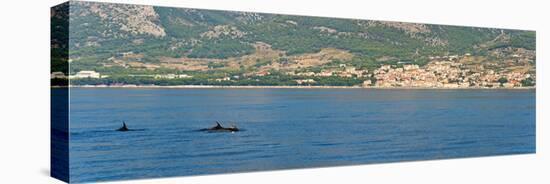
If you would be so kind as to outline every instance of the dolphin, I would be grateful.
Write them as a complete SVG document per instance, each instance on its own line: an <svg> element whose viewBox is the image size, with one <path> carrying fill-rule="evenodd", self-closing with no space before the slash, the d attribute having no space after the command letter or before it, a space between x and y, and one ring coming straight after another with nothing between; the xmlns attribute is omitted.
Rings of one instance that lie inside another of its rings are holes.
<svg viewBox="0 0 550 184"><path fill-rule="evenodd" d="M129 131L129 128L128 130L127 126L123 120L123 126L115 131Z"/></svg>
<svg viewBox="0 0 550 184"><path fill-rule="evenodd" d="M238 129L236 126L226 127L221 126L221 125L217 120L215 126L210 128L202 129L200 130L211 132L235 132L239 131L239 127Z"/></svg>

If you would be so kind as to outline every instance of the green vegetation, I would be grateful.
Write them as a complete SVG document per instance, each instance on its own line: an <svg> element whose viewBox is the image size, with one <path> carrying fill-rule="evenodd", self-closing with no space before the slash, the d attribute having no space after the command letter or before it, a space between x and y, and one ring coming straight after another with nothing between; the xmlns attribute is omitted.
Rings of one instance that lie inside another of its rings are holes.
<svg viewBox="0 0 550 184"><path fill-rule="evenodd" d="M179 57L186 56L196 58L224 58L241 56L252 53L253 49L250 44L260 41L270 44L275 49L286 51L287 55L292 55L317 52L321 49L330 47L348 50L356 55L372 57L392 56L404 59L416 59L415 54L425 55L429 54L440 55L447 53L465 53L475 51L472 46L490 41L500 34L501 30L495 29L467 27L432 25L427 25L431 31L412 35L400 29L379 25L369 25L368 21L361 20L262 14L254 14L262 19L248 19L238 12L203 10L192 10L177 8L155 7L155 11L159 16L159 26L163 27L168 36L162 38L158 38L142 34L127 34L123 32L113 32L119 25L107 24L97 16L81 16L75 17L71 24L71 39L75 41L71 48L75 55L112 55L122 52L133 51L152 56L162 56ZM511 42L497 44L493 47L511 46L534 49L534 32L508 30L504 31L511 35ZM240 38L224 36L218 38L205 38L200 35L217 25L230 25L247 34ZM445 45L432 45L429 40L442 40ZM75 14L84 12L87 7L80 7L73 10ZM136 45L130 42L137 39L144 39L143 44ZM100 46L81 46L97 42ZM107 36L103 33L113 33ZM76 48L75 44L81 45Z"/></svg>
<svg viewBox="0 0 550 184"><path fill-rule="evenodd" d="M52 41L52 71L62 71L67 74L73 75L82 70L92 70L110 77L98 79L71 79L71 83L80 85L89 84L190 85L299 85L295 80L310 79L316 81L304 85L315 85L346 86L361 85L364 80L376 81L367 77L336 77L301 77L288 75L284 72L310 72L319 73L328 69L340 68L341 64L361 70L373 71L383 65L392 65L398 67L408 64L426 65L430 60L430 56L445 56L470 54L483 57L487 60L502 60L501 56L497 56L491 52L500 52L501 48L525 49L531 51L536 50L536 34L532 31L434 25L424 24L420 32L414 24L361 20L235 12L159 7L152 8L158 16L146 16L148 20L130 19L133 24L140 25L153 24L164 31L163 36L148 34L147 30L128 31L127 22L115 18L114 14L135 16L129 5L116 5L116 10L104 9L104 15L90 10L91 2L73 2L70 10L66 8L63 16L52 16L51 33L57 39ZM291 71L272 70L270 75L256 76L259 68L295 64L300 56L316 53L327 48L334 48L351 56L344 58L331 56L310 56L325 59L319 64L297 66ZM150 76L159 74L191 74L193 78L157 79ZM261 52L256 52L254 46L258 46L260 41L271 47L265 49L269 56L263 57ZM202 66L189 70L194 63L184 63L190 58L201 58ZM228 76L240 76L232 80L218 80ZM526 85L534 85L534 79L521 82ZM69 13L73 15L68 23L67 18ZM499 71L499 66L492 66L495 71ZM147 74L149 77L135 77ZM70 70L67 63L71 59ZM499 80L500 84L507 83ZM131 53L127 57L124 53Z"/></svg>
<svg viewBox="0 0 550 184"><path fill-rule="evenodd" d="M498 83L499 82L502 87L503 85L503 84L508 82L508 79L504 77L502 77L498 79Z"/></svg>
<svg viewBox="0 0 550 184"><path fill-rule="evenodd" d="M68 73L68 60L69 54L68 50L69 34L69 22L68 20L69 8L68 4L69 3L54 7L55 15L51 17L51 25L50 29L51 35L51 72L61 72Z"/></svg>
<svg viewBox="0 0 550 184"><path fill-rule="evenodd" d="M218 40L207 40L196 45L192 50L188 57L195 58L216 58L221 59L231 57L246 55L251 53L255 50L251 45L244 43L237 41L239 40L227 39L220 39Z"/></svg>
<svg viewBox="0 0 550 184"><path fill-rule="evenodd" d="M535 80L532 78L528 78L521 81L522 86L535 86Z"/></svg>

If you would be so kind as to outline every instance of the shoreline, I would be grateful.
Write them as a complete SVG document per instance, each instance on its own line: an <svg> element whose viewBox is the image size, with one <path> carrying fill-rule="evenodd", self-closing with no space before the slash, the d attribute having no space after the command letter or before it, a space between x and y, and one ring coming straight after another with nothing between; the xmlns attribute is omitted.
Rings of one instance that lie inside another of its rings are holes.
<svg viewBox="0 0 550 184"><path fill-rule="evenodd" d="M390 90L394 89L409 90L416 90L414 89L423 90L532 90L536 90L536 86L532 87L518 87L510 88L500 87L496 88L480 87L456 88L448 88L438 87L434 88L426 87L382 87L370 86L366 87L358 86L229 86L207 85L179 85L169 86L147 85L72 85L68 88L125 88L130 89L134 88L139 89L199 89L375 89ZM63 88L68 86L51 86L51 88Z"/></svg>

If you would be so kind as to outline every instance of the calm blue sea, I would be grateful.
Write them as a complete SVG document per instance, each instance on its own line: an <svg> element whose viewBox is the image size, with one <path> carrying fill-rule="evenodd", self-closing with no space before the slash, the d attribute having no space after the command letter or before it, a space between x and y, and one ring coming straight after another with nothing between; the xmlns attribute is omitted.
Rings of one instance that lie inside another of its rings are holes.
<svg viewBox="0 0 550 184"><path fill-rule="evenodd" d="M81 182L237 172L362 164L512 154L535 153L535 90L424 90L328 89L96 89L70 88L70 173L72 182ZM213 126L216 120L227 126L233 124L244 130L236 133L210 133L197 130ZM114 130L120 127L122 121L136 131L118 132Z"/></svg>

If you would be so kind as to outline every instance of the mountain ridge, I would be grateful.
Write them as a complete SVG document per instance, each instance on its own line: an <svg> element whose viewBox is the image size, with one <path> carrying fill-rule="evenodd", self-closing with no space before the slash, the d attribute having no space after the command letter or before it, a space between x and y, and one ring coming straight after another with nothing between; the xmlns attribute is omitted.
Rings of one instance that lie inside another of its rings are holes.
<svg viewBox="0 0 550 184"><path fill-rule="evenodd" d="M238 74L242 75L263 72L278 73L319 71L343 64L363 70L373 70L386 65L393 65L399 67L406 63L422 66L435 61L434 58L454 56L475 56L475 61L469 62L499 71L511 71L518 67L527 68L528 73L533 74L536 61L535 32L518 30L398 22L304 16L228 11L162 7L152 6L71 1L69 13L70 21L69 43L71 68L64 73L71 74L85 70L92 70L108 75L186 73L197 75L204 75L208 78Z"/></svg>

